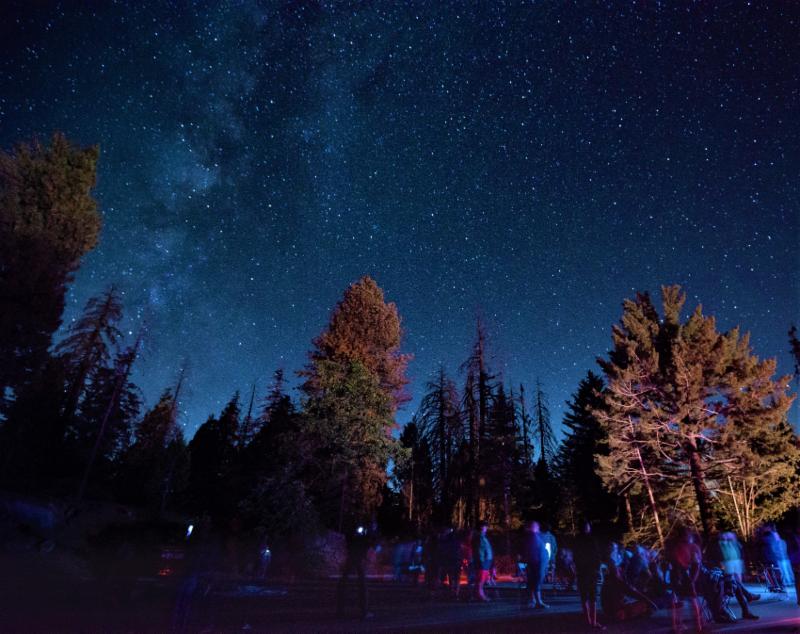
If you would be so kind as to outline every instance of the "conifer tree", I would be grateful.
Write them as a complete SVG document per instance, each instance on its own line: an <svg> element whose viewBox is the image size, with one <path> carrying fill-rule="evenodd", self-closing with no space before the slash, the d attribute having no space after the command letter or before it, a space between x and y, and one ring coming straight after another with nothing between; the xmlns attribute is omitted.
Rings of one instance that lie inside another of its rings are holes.
<svg viewBox="0 0 800 634"><path fill-rule="evenodd" d="M134 434L134 442L124 456L118 484L123 498L135 503L145 504L155 511L162 511L171 495L180 489L184 470L188 463L182 432L176 423L176 400L171 389L167 389L162 394L157 404L147 412L136 428Z"/></svg>
<svg viewBox="0 0 800 634"><path fill-rule="evenodd" d="M579 518L587 518L591 520L611 520L617 505L616 500L604 488L602 479L597 475L595 467L595 455L602 455L605 442L605 433L596 413L603 405L603 380L591 371L579 384L577 390L566 404L567 408L563 421L565 436L559 448L554 465L556 474L563 487L562 511L573 532L577 530Z"/></svg>
<svg viewBox="0 0 800 634"><path fill-rule="evenodd" d="M489 411L493 394L495 377L490 372L488 365L487 336L483 323L478 318L476 326L476 338L470 355L460 369L466 373L466 382L463 397L463 409L467 419L469 450L469 464L468 471L471 481L467 498L468 507L467 514L473 526L477 526L485 500L481 488L483 473L482 441L485 437Z"/></svg>
<svg viewBox="0 0 800 634"><path fill-rule="evenodd" d="M433 466L437 521L450 522L454 497L450 473L456 450L464 437L457 390L454 383L446 374L444 368L440 366L435 380L426 383L426 392L421 401L418 418L419 434L426 442L431 451Z"/></svg>
<svg viewBox="0 0 800 634"><path fill-rule="evenodd" d="M533 464L533 446L532 437L533 421L527 408L524 385L519 384L519 396L517 402L517 420L519 424L519 432L518 434L521 445L521 455L523 463L529 470ZM512 392L512 401L514 400Z"/></svg>
<svg viewBox="0 0 800 634"><path fill-rule="evenodd" d="M552 427L551 418L546 396L542 388L540 381L537 380L536 389L536 397L534 407L533 428L535 437L539 442L540 455L537 464L549 465L552 461L554 457L556 448L556 442L554 433Z"/></svg>
<svg viewBox="0 0 800 634"><path fill-rule="evenodd" d="M659 316L648 295L640 294L633 300L626 300L621 323L613 329L614 347L607 360L599 360L606 375L605 404L599 415L608 436L609 456L599 458L601 473L607 485L615 491L626 485L626 480L636 482L647 495L660 540L663 536L658 515L659 504L683 513L682 519L698 523L709 536L716 528L719 474L736 458L728 448L736 445L735 439L742 430L758 435L782 420L791 402L787 392L789 377L773 380L775 360L760 361L750 350L748 336L741 337L737 328L725 333L717 333L714 318L705 316L699 306L685 323L680 319L685 297L678 286L662 287L663 316ZM692 499L685 496L686 490L693 492Z"/></svg>
<svg viewBox="0 0 800 634"><path fill-rule="evenodd" d="M130 446L134 425L139 416L142 400L139 390L130 380L133 365L138 355L143 335L139 333L134 344L118 354L113 368L102 367L94 372L81 407L79 419L81 423L80 436L85 443L86 450L91 446L86 460L78 493L78 501L82 498L95 463L98 458L108 473L112 462L122 457Z"/></svg>
<svg viewBox="0 0 800 634"><path fill-rule="evenodd" d="M494 508L488 514L507 531L520 519L513 493L513 487L519 480L520 457L516 426L516 414L513 400L507 397L503 385L499 384L493 396L485 442L486 454L485 469L487 484L487 492Z"/></svg>
<svg viewBox="0 0 800 634"><path fill-rule="evenodd" d="M385 302L383 292L371 278L365 277L349 287L333 312L329 325L314 342L315 346L310 355L310 364L303 373L306 378L303 388L305 395L304 441L310 448L309 477L325 522L341 529L345 520L372 515L378 506L387 477L386 468L397 444L390 434L396 426L394 418L397 407L407 398L403 387L408 383L404 372L410 356L400 353L401 332L400 319L394 304Z"/></svg>
<svg viewBox="0 0 800 634"><path fill-rule="evenodd" d="M197 510L209 512L213 517L219 519L231 515L235 506L235 469L238 464L238 435L240 420L239 392L236 392L217 418L212 415L197 431L188 446L190 457L189 488L189 498Z"/></svg>
<svg viewBox="0 0 800 634"><path fill-rule="evenodd" d="M55 353L63 359L68 372L68 383L61 418L66 433L75 434L70 428L73 424L76 412L92 375L107 367L110 358L121 336L118 325L122 317L122 307L120 295L113 285L102 294L89 299L81 317L70 327L67 336L56 346Z"/></svg>
<svg viewBox="0 0 800 634"><path fill-rule="evenodd" d="M38 143L18 146L12 153L0 153L0 306L0 405L19 391L20 386L32 378L36 370L45 364L52 336L59 326L63 310L66 287L84 255L96 245L101 223L96 202L92 196L96 178L97 147L77 148L62 135L55 134L49 147Z"/></svg>

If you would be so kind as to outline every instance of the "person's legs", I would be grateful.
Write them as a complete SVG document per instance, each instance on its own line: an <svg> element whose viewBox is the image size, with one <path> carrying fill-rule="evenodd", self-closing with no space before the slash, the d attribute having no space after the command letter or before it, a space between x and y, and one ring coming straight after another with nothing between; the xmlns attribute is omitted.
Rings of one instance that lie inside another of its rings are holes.
<svg viewBox="0 0 800 634"><path fill-rule="evenodd" d="M546 573L546 568L542 567L539 571L537 578L536 599L537 605L540 607L546 608L550 607L542 601L542 588L544 580Z"/></svg>
<svg viewBox="0 0 800 634"><path fill-rule="evenodd" d="M488 602L490 600L485 593L484 587L489 577L489 571L480 569L481 570L477 570L476 589L477 598L482 601Z"/></svg>
<svg viewBox="0 0 800 634"><path fill-rule="evenodd" d="M740 606L742 613L742 618L755 620L759 618L750 611L749 604L745 593L742 587L738 582L734 581L732 589L735 597Z"/></svg>
<svg viewBox="0 0 800 634"><path fill-rule="evenodd" d="M527 588L529 597L529 605L532 606L536 604L537 590L536 574L534 570L535 564L529 561L526 565L526 571L525 569L527 584Z"/></svg>

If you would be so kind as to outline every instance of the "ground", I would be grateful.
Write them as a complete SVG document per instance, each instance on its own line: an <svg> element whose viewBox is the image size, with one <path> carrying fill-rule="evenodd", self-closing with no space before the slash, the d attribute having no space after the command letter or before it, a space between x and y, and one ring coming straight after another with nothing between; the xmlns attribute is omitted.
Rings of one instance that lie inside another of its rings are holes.
<svg viewBox="0 0 800 634"><path fill-rule="evenodd" d="M43 558L40 570L27 559L25 569L20 570L13 561L5 560L0 588L0 631L5 632L254 632L447 632L574 632L591 631L583 625L576 593L547 591L548 610L530 610L523 605L517 585L508 580L492 591L492 601L487 604L428 598L425 588L373 578L368 583L372 618L363 622L357 615L357 597L355 585L348 587L346 617L337 619L335 612L336 579L284 582L277 580L259 582L230 578L217 578L211 587L184 579L175 584L139 583L129 597L127 589L122 597L111 587L102 587L89 578L81 581L56 570ZM711 625L711 632L800 632L800 612L793 592L783 595L764 594L752 609L762 617L758 622L741 622L729 626ZM609 625L609 632L645 632L652 634L670 631L670 614L662 610L649 618L626 625ZM757 593L764 588L750 586Z"/></svg>

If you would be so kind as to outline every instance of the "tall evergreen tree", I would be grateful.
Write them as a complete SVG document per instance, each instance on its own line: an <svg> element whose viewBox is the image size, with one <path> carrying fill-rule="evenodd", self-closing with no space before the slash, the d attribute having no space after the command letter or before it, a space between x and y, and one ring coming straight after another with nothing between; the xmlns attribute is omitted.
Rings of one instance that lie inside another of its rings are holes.
<svg viewBox="0 0 800 634"><path fill-rule="evenodd" d="M431 451L433 465L436 506L435 504L436 520L442 522L450 522L454 500L450 472L456 451L464 437L464 433L459 406L459 397L455 384L446 374L444 368L440 366L435 379L426 384L426 392L421 401L418 418L419 434L426 442Z"/></svg>
<svg viewBox="0 0 800 634"><path fill-rule="evenodd" d="M519 425L519 432L518 434L521 446L521 455L523 463L527 468L531 468L534 462L533 440L532 436L533 426L533 420L526 404L525 389L524 385L519 384L519 395L516 402L518 407L517 418Z"/></svg>
<svg viewBox="0 0 800 634"><path fill-rule="evenodd" d="M554 457L556 448L556 440L552 427L551 418L546 396L539 380L537 380L536 389L536 394L534 406L533 428L535 437L539 442L539 455L538 464L550 465Z"/></svg>
<svg viewBox="0 0 800 634"><path fill-rule="evenodd" d="M591 371L580 382L571 400L566 403L567 409L563 421L565 436L560 446L554 462L555 470L563 492L561 501L562 515L572 531L576 532L581 518L604 521L612 520L617 507L617 501L605 488L595 468L595 456L604 453L605 433L596 413L603 405L602 393L604 386L602 379Z"/></svg>
<svg viewBox="0 0 800 634"><path fill-rule="evenodd" d="M485 444L485 461L483 470L486 475L488 497L493 507L489 515L507 531L521 519L516 507L513 488L519 482L520 454L517 440L516 413L513 400L507 397L503 385L499 384L493 396Z"/></svg>
<svg viewBox="0 0 800 634"><path fill-rule="evenodd" d="M66 338L56 346L55 353L63 359L68 372L68 383L61 418L66 433L74 435L73 425L76 412L92 376L106 368L121 336L118 325L122 317L122 307L120 295L113 285L102 294L89 299L82 315L69 329Z"/></svg>
<svg viewBox="0 0 800 634"><path fill-rule="evenodd" d="M136 428L134 434L134 442L124 456L118 484L122 497L128 501L145 505L157 512L162 512L173 495L182 489L188 464L188 456L182 432L176 423L176 400L171 389L167 389L162 394L157 404L147 412Z"/></svg>
<svg viewBox="0 0 800 634"><path fill-rule="evenodd" d="M305 412L305 436L313 452L311 477L324 520L330 525L342 528L345 521L372 515L378 506L387 477L386 468L397 444L390 434L396 426L394 418L397 407L405 400L404 387L407 383L404 371L410 356L400 353L401 332L400 319L394 304L385 302L383 292L371 278L365 277L349 287L334 310L328 327L314 342L315 346L310 355L311 362L304 372Z"/></svg>
<svg viewBox="0 0 800 634"><path fill-rule="evenodd" d="M49 147L38 143L18 146L12 153L0 153L0 307L0 405L15 395L23 384L32 378L36 370L44 366L52 336L60 324L66 288L82 257L97 244L101 221L92 191L95 185L98 147L79 148L69 143L63 135L55 134Z"/></svg>
<svg viewBox="0 0 800 634"><path fill-rule="evenodd" d="M774 359L761 361L751 352L747 336L741 337L737 328L725 333L717 333L714 318L703 315L699 306L685 323L680 316L686 298L678 286L662 287L663 316L659 315L647 294L638 294L635 300L626 300L621 323L613 329L614 348L607 359L599 361L606 375L605 405L598 413L608 435L610 455L599 459L604 482L614 489L631 480L637 482L648 497L653 519L657 521L659 503L683 512L683 519L699 523L707 536L716 529L719 474L735 456L725 448L734 446L737 433L758 434L782 421L792 400L786 393L790 377L773 380L776 363ZM693 499L687 499L684 493L687 489L693 493Z"/></svg>
<svg viewBox="0 0 800 634"><path fill-rule="evenodd" d="M113 368L101 368L94 372L79 413L81 428L79 436L84 442L84 446L88 451L78 495L78 501L82 498L95 463L98 459L106 477L102 480L109 479L112 462L122 457L130 445L135 421L138 419L142 402L139 390L130 380L133 365L138 355L142 340L141 332L133 345L118 354Z"/></svg>
<svg viewBox="0 0 800 634"><path fill-rule="evenodd" d="M483 461L481 444L486 435L486 430L494 386L495 376L491 374L488 365L488 357L486 329L479 318L476 325L476 338L470 355L461 368L466 374L466 382L463 397L463 406L467 422L469 449L470 453L468 470L471 481L467 498L468 507L467 514L473 526L477 526L485 502L481 484L483 475L482 470Z"/></svg>
<svg viewBox="0 0 800 634"><path fill-rule="evenodd" d="M189 500L198 511L209 512L213 518L218 520L230 517L234 513L237 502L236 475L235 471L238 464L238 435L240 420L239 394L237 391L217 418L212 415L197 431L188 446L190 457L189 488Z"/></svg>

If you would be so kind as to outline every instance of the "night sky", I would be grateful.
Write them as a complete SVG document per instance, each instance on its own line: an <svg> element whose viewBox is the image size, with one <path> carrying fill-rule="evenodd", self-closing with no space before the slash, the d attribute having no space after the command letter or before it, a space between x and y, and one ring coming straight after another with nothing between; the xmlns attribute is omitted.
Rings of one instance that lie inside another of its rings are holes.
<svg viewBox="0 0 800 634"><path fill-rule="evenodd" d="M147 347L135 376L150 406L175 379L183 359L188 359L188 389L181 400L188 435L238 389L247 394L254 380L262 395L275 367L297 370L346 286L366 273L374 276L403 317L414 399L399 418L410 418L425 382L441 361L454 374L469 352L477 313L488 323L494 367L506 380L531 385L540 377L557 420L580 379L610 347L610 326L620 318L622 300L640 289L657 293L661 284L678 283L727 329L741 323L759 356L778 356L782 373L792 371L786 332L800 315L800 4L789 2L664 3L458 2L251 2L3 2L0 11L0 146L62 130L77 143L101 145L98 189L104 222L100 246L86 257L69 295L68 324L89 297L115 282L122 288L131 333L147 317Z"/></svg>

